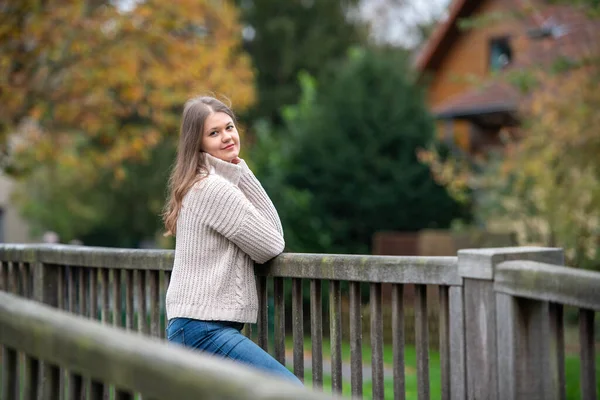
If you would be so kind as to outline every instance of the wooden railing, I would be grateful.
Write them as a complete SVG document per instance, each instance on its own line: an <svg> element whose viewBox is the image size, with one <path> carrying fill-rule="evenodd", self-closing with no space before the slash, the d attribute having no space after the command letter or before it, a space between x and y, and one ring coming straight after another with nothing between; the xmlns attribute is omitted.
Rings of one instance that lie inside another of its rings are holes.
<svg viewBox="0 0 600 400"><path fill-rule="evenodd" d="M10 294L0 292L0 341L3 345L2 364L3 375L1 396L2 400L27 399L83 399L132 399L138 394L147 399L194 399L298 399L325 399L325 395L309 391L295 384L257 372L234 362L214 358L157 340L99 324L48 306ZM70 371L66 379L64 371Z"/></svg>
<svg viewBox="0 0 600 400"><path fill-rule="evenodd" d="M333 392L340 392L349 379L352 396L363 397L363 371L371 369L372 398L383 399L387 366L384 362L384 342L392 347L392 368L394 399L404 399L406 394L405 357L405 320L414 311L417 387L418 399L429 399L431 395L445 399L565 399L563 304L581 308L580 326L581 350L581 391L585 399L596 397L594 315L600 308L600 274L563 267L563 250L547 248L500 248L459 251L458 257L394 257L304 254L284 254L267 264L256 266L259 301L259 321L255 327L248 325L245 332L282 362L286 364L286 333L291 331L293 371L300 379L311 378L313 387L322 387L324 374L323 335L329 336L330 348L326 362ZM172 251L115 249L63 246L0 245L1 288L83 316L156 337L164 337L164 299L173 260ZM440 370L440 393L430 393L430 346L435 342L439 350ZM436 310L439 338L429 338L431 309ZM268 338L270 295L273 303L273 343ZM342 359L342 338L350 344L350 360ZM310 361L305 360L305 333L310 337ZM363 347L371 353L370 369L363 364ZM369 316L369 326L364 330L362 318L365 314ZM308 309L304 311L306 288L308 292ZM405 296L407 286L413 292L412 298ZM363 343L363 331L369 338L368 344ZM384 310L391 310L389 317L384 317ZM306 365L310 365L310 375L306 376Z"/></svg>

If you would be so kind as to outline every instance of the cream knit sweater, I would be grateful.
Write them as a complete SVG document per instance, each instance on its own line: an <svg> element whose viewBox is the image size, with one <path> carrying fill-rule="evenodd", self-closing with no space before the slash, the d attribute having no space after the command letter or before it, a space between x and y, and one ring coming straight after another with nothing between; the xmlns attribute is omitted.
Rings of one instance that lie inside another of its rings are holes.
<svg viewBox="0 0 600 400"><path fill-rule="evenodd" d="M167 319L182 317L204 320L213 320L255 323L257 319L258 301L254 275L253 262L263 263L280 254L284 248L283 230L276 209L259 182L243 160L238 165L225 162L206 154L210 171L208 175L190 189L184 198L177 222L176 243L173 271L166 296Z"/></svg>

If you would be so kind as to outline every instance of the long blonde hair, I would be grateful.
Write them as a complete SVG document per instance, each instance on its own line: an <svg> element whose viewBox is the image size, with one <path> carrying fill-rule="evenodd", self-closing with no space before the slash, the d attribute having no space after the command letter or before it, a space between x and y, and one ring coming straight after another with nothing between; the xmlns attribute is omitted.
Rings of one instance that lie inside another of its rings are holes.
<svg viewBox="0 0 600 400"><path fill-rule="evenodd" d="M204 154L201 150L202 139L205 121L208 116L217 112L223 112L230 116L236 124L236 120L233 112L227 105L213 97L201 96L188 100L185 104L181 122L179 142L175 164L171 173L168 186L169 195L162 215L166 230L165 236L175 235L177 222L183 199L191 187L203 177L207 175L208 171Z"/></svg>

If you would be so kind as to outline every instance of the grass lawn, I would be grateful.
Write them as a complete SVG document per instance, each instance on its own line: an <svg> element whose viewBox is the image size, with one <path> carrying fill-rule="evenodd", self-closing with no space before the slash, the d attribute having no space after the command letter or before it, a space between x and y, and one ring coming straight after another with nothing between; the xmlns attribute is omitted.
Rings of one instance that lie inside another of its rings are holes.
<svg viewBox="0 0 600 400"><path fill-rule="evenodd" d="M565 358L565 374L567 399L572 400L580 399L580 382L579 371L580 367L579 356L575 354L567 354ZM414 346L405 346L405 370L406 400L417 399L416 352ZM430 350L430 373L430 398L433 400L441 398L441 382L439 353ZM372 384L370 375L363 375L363 399L372 399ZM384 345L384 364L386 369L393 369L393 354L391 345ZM363 362L365 366L370 366L371 360L371 350L368 342L363 341ZM384 379L385 391L385 399L393 399L393 377ZM350 343L342 342L342 359L344 365L350 365ZM287 364L292 365L293 342L291 337L286 339ZM323 378L323 392L331 393L331 377L324 369ZM323 338L323 360L330 360L330 345L329 340ZM351 393L350 378L343 378L343 395L350 397ZM597 393L600 393L600 353L596 357ZM304 345L304 355L311 355L312 345L310 338L305 338ZM311 370L307 368L305 372L305 382L307 386L311 386L312 380Z"/></svg>
<svg viewBox="0 0 600 400"><path fill-rule="evenodd" d="M416 352L414 346L405 346L405 371L406 399L417 399ZM440 368L439 353L430 350L430 389L431 399L438 399L441 397L440 374ZM391 345L384 345L383 355L385 369L391 371L393 367L393 354ZM371 374L363 376L363 398L368 399L372 399L372 389ZM393 377L384 378L385 392L385 399L393 399ZM369 344L363 341L363 363L366 367L371 365L371 350ZM346 365L350 365L350 345L346 342L342 342L342 362ZM331 392L331 377L324 369L323 378L323 387L324 392ZM330 340L323 338L323 360L330 360ZM293 350L293 341L291 337L286 339L287 360L289 365L293 362L290 355ZM343 378L343 395L350 397L351 393L350 378ZM310 355L312 350L312 343L310 338L305 338L304 345L304 351L305 355ZM305 382L307 386L311 386L312 382L312 375L310 369L305 369Z"/></svg>

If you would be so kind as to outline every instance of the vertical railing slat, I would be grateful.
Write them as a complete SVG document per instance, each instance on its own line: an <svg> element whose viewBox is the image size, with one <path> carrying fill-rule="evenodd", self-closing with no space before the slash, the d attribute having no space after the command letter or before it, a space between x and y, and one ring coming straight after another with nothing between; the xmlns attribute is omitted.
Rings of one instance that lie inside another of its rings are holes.
<svg viewBox="0 0 600 400"><path fill-rule="evenodd" d="M350 320L350 339L351 361L351 388L352 396L357 397L362 397L363 387L362 342L362 317L360 287L360 282L349 282Z"/></svg>
<svg viewBox="0 0 600 400"><path fill-rule="evenodd" d="M108 323L109 314L110 310L109 298L109 287L108 270L102 267L99 271L100 282L101 304L101 323Z"/></svg>
<svg viewBox="0 0 600 400"><path fill-rule="evenodd" d="M556 383L555 392L558 396L559 400L566 400L565 360L564 328L563 309L563 304L551 303L549 305L550 329L551 341L553 348L549 350L556 352L556 356L551 358L557 359L556 372Z"/></svg>
<svg viewBox="0 0 600 400"><path fill-rule="evenodd" d="M18 269L20 277L19 279L20 285L19 292L22 297L31 298L32 294L29 289L30 287L30 283L27 268L25 263L19 262L18 265Z"/></svg>
<svg viewBox="0 0 600 400"><path fill-rule="evenodd" d="M333 280L329 282L329 302L330 310L329 314L330 322L330 335L331 369L332 391L335 393L342 393L342 358L341 345L342 339L341 296L341 290L340 281Z"/></svg>
<svg viewBox="0 0 600 400"><path fill-rule="evenodd" d="M404 325L403 285L399 284L393 284L391 290L392 314L392 340L393 360L394 390L394 400L405 400L405 365L404 348L405 344Z"/></svg>
<svg viewBox="0 0 600 400"><path fill-rule="evenodd" d="M119 327L122 326L122 281L121 276L122 270L118 269L112 269L112 281L113 309L113 313L112 324Z"/></svg>
<svg viewBox="0 0 600 400"><path fill-rule="evenodd" d="M134 275L136 283L136 290L138 309L138 332L146 334L148 330L146 318L146 310L147 312L146 303L146 284L145 280L146 276L144 270L135 270Z"/></svg>
<svg viewBox="0 0 600 400"><path fill-rule="evenodd" d="M89 315L90 319L94 320L98 320L98 270L93 268L86 268L86 272L89 276L89 283L90 287L89 294L90 296L89 301L90 305L89 310Z"/></svg>
<svg viewBox="0 0 600 400"><path fill-rule="evenodd" d="M27 289L28 297L33 299L35 295L34 292L34 271L32 263L27 262L29 263L24 263L24 266L27 278Z"/></svg>
<svg viewBox="0 0 600 400"><path fill-rule="evenodd" d="M257 276L257 286L259 306L258 315L258 324L257 328L258 338L258 345L267 352L268 350L268 321L267 298L267 278L264 276Z"/></svg>
<svg viewBox="0 0 600 400"><path fill-rule="evenodd" d="M90 396L91 400L103 400L104 394L104 385L100 382L92 379L91 381L90 388Z"/></svg>
<svg viewBox="0 0 600 400"><path fill-rule="evenodd" d="M597 399L596 388L596 381L595 348L594 321L595 311L586 309L579 309L579 330L580 352L580 377L581 399Z"/></svg>
<svg viewBox="0 0 600 400"><path fill-rule="evenodd" d="M164 339L166 334L165 330L167 325L166 314L166 290L165 279L166 271L160 270L162 271L158 271L158 275L159 285L158 289L160 294L159 297L159 305L158 303L159 311L159 337ZM164 314L162 314L162 310L165 310Z"/></svg>
<svg viewBox="0 0 600 400"><path fill-rule="evenodd" d="M321 281L314 279L310 281L310 296L311 318L312 367L312 383L313 387L322 387L323 381L322 356L322 294Z"/></svg>
<svg viewBox="0 0 600 400"><path fill-rule="evenodd" d="M160 326L159 328L160 323L159 319L160 317L159 298L160 295L159 290L159 275L157 270L149 270L147 271L149 283L150 317L150 335L154 337L160 337L160 332L159 334Z"/></svg>
<svg viewBox="0 0 600 400"><path fill-rule="evenodd" d="M427 286L419 284L415 286L415 335L417 362L417 368L418 400L428 400L430 395L429 380L429 366L428 331L427 308Z"/></svg>
<svg viewBox="0 0 600 400"><path fill-rule="evenodd" d="M25 360L26 365L25 370L25 375L23 397L26 400L37 400L39 391L39 377L40 365L39 361L35 358L26 355Z"/></svg>
<svg viewBox="0 0 600 400"><path fill-rule="evenodd" d="M68 301L68 311L73 314L77 314L78 301L76 293L78 293L76 285L76 274L78 274L78 269L73 266L66 266L65 269L67 275L68 289L67 293ZM67 380L63 384L69 386L66 388L68 399L76 399L78 394L80 394L82 385L81 376L76 374L69 370L67 374Z"/></svg>
<svg viewBox="0 0 600 400"><path fill-rule="evenodd" d="M441 383L441 400L450 400L450 345L449 341L450 336L449 327L449 286L439 286L439 343Z"/></svg>
<svg viewBox="0 0 600 400"><path fill-rule="evenodd" d="M0 261L0 290L4 291L9 292L8 285L8 262L1 260Z"/></svg>
<svg viewBox="0 0 600 400"><path fill-rule="evenodd" d="M134 309L133 305L134 301L134 288L133 271L128 268L125 272L125 292L126 314L126 330L134 330Z"/></svg>
<svg viewBox="0 0 600 400"><path fill-rule="evenodd" d="M285 365L285 303L284 282L283 278L274 278L274 347L274 357L283 365Z"/></svg>
<svg viewBox="0 0 600 400"><path fill-rule="evenodd" d="M85 268L81 267L78 270L78 282L79 280L78 290L79 294L78 295L79 302L78 307L78 314L84 317L87 313L87 296L89 292L88 287L88 283L87 276Z"/></svg>
<svg viewBox="0 0 600 400"><path fill-rule="evenodd" d="M60 370L58 366L45 362L43 369L43 375L44 377L42 398L45 400L59 400L61 397L60 378Z"/></svg>
<svg viewBox="0 0 600 400"><path fill-rule="evenodd" d="M15 399L17 392L18 373L17 352L13 349L6 346L2 346L2 376L1 399Z"/></svg>
<svg viewBox="0 0 600 400"><path fill-rule="evenodd" d="M67 280L68 288L67 292L68 306L68 310L71 314L76 312L77 300L76 295L75 274L76 272L74 266L66 266L65 271L67 275Z"/></svg>
<svg viewBox="0 0 600 400"><path fill-rule="evenodd" d="M165 333L164 331L167 327L168 321L166 310L166 293L168 289L170 280L171 272L169 271L164 271L163 279L164 285L164 289L162 297L164 302L164 317L163 326L164 324L163 334ZM246 327L251 325L249 324L244 324L246 325Z"/></svg>
<svg viewBox="0 0 600 400"><path fill-rule="evenodd" d="M303 314L303 300L302 279L296 278L292 278L292 319L293 341L293 355L294 373L300 380L304 381L304 337Z"/></svg>
<svg viewBox="0 0 600 400"><path fill-rule="evenodd" d="M372 393L374 399L384 399L384 381L383 358L383 331L382 308L382 300L381 283L370 283L370 330L372 374Z"/></svg>
<svg viewBox="0 0 600 400"><path fill-rule="evenodd" d="M14 294L18 294L19 289L18 276L18 270L15 262L9 262L8 265L8 278L9 292Z"/></svg>
<svg viewBox="0 0 600 400"><path fill-rule="evenodd" d="M82 376L80 374L72 373L69 376L69 399L82 399L84 391L83 380Z"/></svg>

